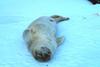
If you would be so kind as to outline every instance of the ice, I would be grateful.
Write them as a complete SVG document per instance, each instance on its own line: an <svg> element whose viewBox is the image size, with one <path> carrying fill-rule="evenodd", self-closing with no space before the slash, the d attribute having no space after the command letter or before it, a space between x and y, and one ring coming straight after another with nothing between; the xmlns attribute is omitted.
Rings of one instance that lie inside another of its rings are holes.
<svg viewBox="0 0 100 67"><path fill-rule="evenodd" d="M3 1L5 0L0 0L0 67L42 67L100 67L100 6L99 4L93 5L87 0L9 0ZM71 19L58 24L58 36L65 36L65 40L63 44L57 48L56 53L55 53L53 58L48 62L43 63L39 62L36 61L32 56L28 50L26 45L23 39L22 34L23 32L32 21L41 16L49 16L56 14L68 17Z"/></svg>

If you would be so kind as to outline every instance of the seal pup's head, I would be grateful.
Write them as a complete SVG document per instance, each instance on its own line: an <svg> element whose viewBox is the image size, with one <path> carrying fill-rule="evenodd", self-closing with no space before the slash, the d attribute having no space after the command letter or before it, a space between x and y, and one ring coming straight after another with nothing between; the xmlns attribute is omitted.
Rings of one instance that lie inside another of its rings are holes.
<svg viewBox="0 0 100 67"><path fill-rule="evenodd" d="M42 47L41 47L37 49L33 50L35 51L33 52L32 53L35 59L41 62L46 62L50 60L51 58L52 53L51 53L50 49L44 46Z"/></svg>

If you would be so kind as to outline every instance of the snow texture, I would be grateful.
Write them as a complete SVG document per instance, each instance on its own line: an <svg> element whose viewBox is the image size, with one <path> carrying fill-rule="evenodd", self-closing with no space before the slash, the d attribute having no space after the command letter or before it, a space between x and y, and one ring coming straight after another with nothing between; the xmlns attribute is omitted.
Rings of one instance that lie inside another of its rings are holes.
<svg viewBox="0 0 100 67"><path fill-rule="evenodd" d="M100 67L100 6L99 4L93 5L87 0L5 0L0 0L0 67ZM22 35L23 32L30 23L37 18L41 16L50 16L55 14L65 16L70 18L70 20L69 21L65 21L61 23L58 24L58 36L65 36L65 41L56 51L53 58L48 62L42 63L41 62L37 62L32 56L28 50L24 41Z"/></svg>

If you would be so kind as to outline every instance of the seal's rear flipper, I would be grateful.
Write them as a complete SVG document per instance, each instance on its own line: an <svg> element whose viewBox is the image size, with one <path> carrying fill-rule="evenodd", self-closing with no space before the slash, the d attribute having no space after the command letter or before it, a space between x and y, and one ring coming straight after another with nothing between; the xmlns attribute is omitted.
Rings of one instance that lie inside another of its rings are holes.
<svg viewBox="0 0 100 67"><path fill-rule="evenodd" d="M52 18L57 22L66 21L64 20L69 20L69 18L67 17L63 17L58 15L54 15L50 17Z"/></svg>

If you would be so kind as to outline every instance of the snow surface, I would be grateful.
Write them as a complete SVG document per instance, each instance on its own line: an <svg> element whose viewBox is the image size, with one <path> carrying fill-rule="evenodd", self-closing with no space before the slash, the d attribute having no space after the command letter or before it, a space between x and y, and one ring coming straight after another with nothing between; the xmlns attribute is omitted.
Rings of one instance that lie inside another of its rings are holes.
<svg viewBox="0 0 100 67"><path fill-rule="evenodd" d="M93 5L89 2L86 0L0 0L0 67L100 67L100 6L98 3L97 5ZM28 50L24 41L23 42L22 34L24 30L32 21L41 16L49 16L56 14L68 17L71 19L69 21L65 21L61 23L58 24L58 36L65 36L65 42L57 49L55 54L53 58L48 62L43 63L39 62L36 61L32 56Z"/></svg>

